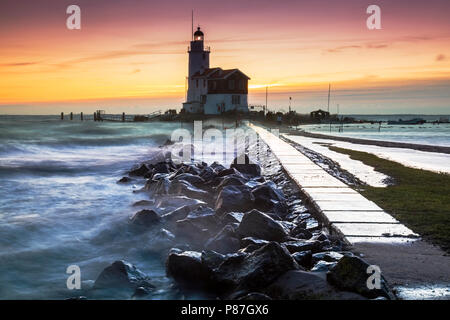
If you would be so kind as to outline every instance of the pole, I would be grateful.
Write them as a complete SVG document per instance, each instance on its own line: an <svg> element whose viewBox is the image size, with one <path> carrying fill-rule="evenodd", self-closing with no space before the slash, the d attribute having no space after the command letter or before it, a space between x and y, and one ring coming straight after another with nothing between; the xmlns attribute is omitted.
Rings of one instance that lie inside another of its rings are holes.
<svg viewBox="0 0 450 320"><path fill-rule="evenodd" d="M83 121L84 120L83 117L83 112L81 112L80 115L80 120Z"/></svg>
<svg viewBox="0 0 450 320"><path fill-rule="evenodd" d="M64 120L64 114L65 113L61 112L61 120Z"/></svg>
<svg viewBox="0 0 450 320"><path fill-rule="evenodd" d="M70 115L70 120L73 120L73 112L71 112Z"/></svg>
<svg viewBox="0 0 450 320"><path fill-rule="evenodd" d="M330 101L330 94L331 84L329 84L328 99L328 111L327 109L328 113L330 111L329 107Z"/></svg>
<svg viewBox="0 0 450 320"><path fill-rule="evenodd" d="M264 114L266 114L268 107L267 105L268 101L268 86L266 86L266 97L265 106L265 110Z"/></svg>

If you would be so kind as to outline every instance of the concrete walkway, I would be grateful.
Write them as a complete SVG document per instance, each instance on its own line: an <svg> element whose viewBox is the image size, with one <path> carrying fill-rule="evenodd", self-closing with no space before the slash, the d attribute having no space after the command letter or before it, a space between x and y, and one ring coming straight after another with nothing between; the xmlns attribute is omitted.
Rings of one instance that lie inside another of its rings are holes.
<svg viewBox="0 0 450 320"><path fill-rule="evenodd" d="M361 255L367 262L379 266L389 283L397 290L399 297L406 299L450 299L450 257L439 248L422 240L414 233L376 205L355 191L339 180L330 175L293 147L263 128L249 124L276 156L287 173L298 185L309 200L322 216L332 232L340 233L351 246L354 252Z"/></svg>
<svg viewBox="0 0 450 320"><path fill-rule="evenodd" d="M343 236L349 244L355 244L362 241L366 242L368 238L372 241L387 242L385 240L401 242L418 236L416 234L385 212L373 202L367 199L328 173L304 155L287 143L261 127L251 126L267 144L284 168L287 173L297 184L328 225L331 230Z"/></svg>

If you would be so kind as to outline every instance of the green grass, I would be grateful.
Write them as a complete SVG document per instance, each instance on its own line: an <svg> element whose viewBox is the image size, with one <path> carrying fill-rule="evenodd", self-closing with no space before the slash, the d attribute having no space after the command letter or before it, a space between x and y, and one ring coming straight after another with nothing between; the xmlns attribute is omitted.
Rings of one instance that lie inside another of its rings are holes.
<svg viewBox="0 0 450 320"><path fill-rule="evenodd" d="M394 179L394 185L383 188L364 186L360 192L367 198L373 201L401 222L420 235L424 238L442 247L446 252L450 252L450 175L435 173L424 170L409 168L395 162L382 159L372 154L330 146L329 149L333 151L349 155L351 159L362 161L363 163L372 167L377 171L386 174Z"/></svg>

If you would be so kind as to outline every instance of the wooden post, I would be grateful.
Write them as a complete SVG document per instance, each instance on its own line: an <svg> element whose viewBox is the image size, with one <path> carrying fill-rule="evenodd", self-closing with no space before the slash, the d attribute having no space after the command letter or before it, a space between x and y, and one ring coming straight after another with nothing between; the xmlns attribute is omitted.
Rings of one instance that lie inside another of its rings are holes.
<svg viewBox="0 0 450 320"><path fill-rule="evenodd" d="M70 120L73 120L73 112L71 112L70 115Z"/></svg>
<svg viewBox="0 0 450 320"><path fill-rule="evenodd" d="M93 115L94 115L94 121L97 121L97 115L95 111Z"/></svg>
<svg viewBox="0 0 450 320"><path fill-rule="evenodd" d="M125 112L123 112L122 115L122 122L125 122Z"/></svg>
<svg viewBox="0 0 450 320"><path fill-rule="evenodd" d="M64 120L64 114L65 113L61 112L61 120Z"/></svg>
<svg viewBox="0 0 450 320"><path fill-rule="evenodd" d="M81 112L80 115L80 120L83 121L83 112Z"/></svg>

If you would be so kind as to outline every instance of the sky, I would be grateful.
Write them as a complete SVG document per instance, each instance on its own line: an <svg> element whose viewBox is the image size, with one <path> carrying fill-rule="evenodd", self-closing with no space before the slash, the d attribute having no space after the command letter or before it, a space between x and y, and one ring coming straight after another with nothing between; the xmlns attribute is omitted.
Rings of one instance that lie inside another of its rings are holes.
<svg viewBox="0 0 450 320"><path fill-rule="evenodd" d="M191 10L194 9L194 25L200 25L205 34L205 45L211 46L211 67L238 68L249 76L249 102L252 106L265 104L265 91L268 87L268 110L288 110L290 96L292 109L303 114L319 108L327 108L328 84L331 83L330 111L345 114L399 114L403 113L450 114L450 0L337 1L331 0L302 1L230 0L225 1L207 0L188 1L184 0L47 0L31 1L1 0L0 5L0 114L56 114L62 112L92 112L98 108L111 112L143 113L180 107L185 98L185 78L187 74L187 49L191 35ZM66 8L73 3L81 7L81 30L68 30ZM368 6L373 4L381 7L381 30L368 30L366 23Z"/></svg>

